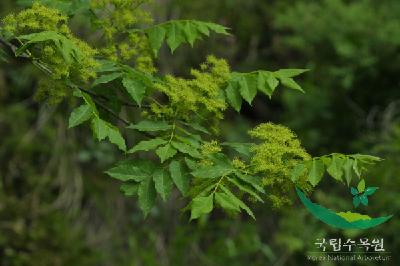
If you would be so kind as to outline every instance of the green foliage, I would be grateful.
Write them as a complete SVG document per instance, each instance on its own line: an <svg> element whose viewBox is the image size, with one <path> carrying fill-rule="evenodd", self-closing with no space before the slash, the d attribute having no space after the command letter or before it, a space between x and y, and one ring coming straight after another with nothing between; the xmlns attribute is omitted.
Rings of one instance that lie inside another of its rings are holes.
<svg viewBox="0 0 400 266"><path fill-rule="evenodd" d="M213 210L214 194L212 194L208 196L199 196L193 199L191 209L191 219L196 219L205 214L209 213Z"/></svg>
<svg viewBox="0 0 400 266"><path fill-rule="evenodd" d="M356 177L361 178L362 174L372 165L382 160L378 157L367 155L357 154L351 155L347 155L336 153L333 154L317 157L296 166L293 170L291 176L292 180L297 180L300 172L301 174L307 173L308 177L307 178L310 183L315 186L319 183L324 175L325 171L336 180L340 182L345 183L349 186L352 180ZM366 186L362 179L359 184L360 191Z"/></svg>
<svg viewBox="0 0 400 266"><path fill-rule="evenodd" d="M189 190L190 184L190 178L189 173L184 171L183 168L182 163L179 161L172 161L169 166L169 170L174 183L179 190L183 196L186 196Z"/></svg>
<svg viewBox="0 0 400 266"><path fill-rule="evenodd" d="M65 132L65 119L68 106L82 103L69 98L57 108L32 104L29 95L42 76L33 67L7 56L9 64L3 64L0 70L0 122L2 142L0 150L0 166L1 186L5 190L1 197L0 215L2 219L0 243L0 264L9 265L205 265L261 265L270 264L307 265L305 253L315 249L315 239L334 236L345 238L361 237L360 233L333 230L314 219L302 208L285 208L277 212L269 211L264 204L244 200L257 216L257 221L249 222L246 216L219 215L218 210L209 217L190 224L176 210L192 196L181 197L172 192L170 202L163 204L159 200L144 223L136 201L139 183L133 181L121 182L121 196L115 188L119 181L103 177L99 172L121 157L119 151L107 143L94 143L85 127ZM216 123L206 115L204 119L196 116L190 121L178 121L180 138L187 138L183 130L202 137L201 154L205 145L219 139L216 145L208 145L204 152L217 149L234 159L236 155L246 164L251 155L245 134L246 125L265 120L279 121L294 130L311 154L324 154L332 150L349 153L370 152L386 159L361 177L385 191L368 206L368 213L381 213L385 205L385 213L394 213L400 208L398 199L399 137L397 127L395 101L398 96L398 16L398 1L297 1L293 4L286 1L213 1L193 1L171 0L167 5L156 2L154 8L157 18L179 15L223 23L231 28L235 37L196 43L196 50L183 49L172 57L168 54L160 53L160 71L151 73L163 80L163 73L182 73L202 60L207 50L226 57L235 69L250 71L252 67L278 69L283 66L312 68L299 84L307 91L305 95L288 90L274 96L272 102L259 96L252 110L247 106L239 119L227 109L226 120ZM122 86L122 77L96 86L79 84L83 88L103 97L92 96L101 118L118 126L132 148L143 140L152 140L169 131L124 131L123 125L101 108L97 102L104 104L132 124L148 119L158 121L146 108L149 103L157 104L151 98L168 106L166 98L148 87L140 109L124 106L137 104ZM136 48L149 46L145 35L132 42L122 29L115 36L115 52L105 50L109 43L104 40L101 19L89 26L92 14L74 17L69 25L83 38L96 45L100 65L94 69L99 77L112 71L99 71L119 67L119 63L102 63L107 59L138 53L124 63L137 68L136 55L154 56L151 49L143 53ZM350 196L343 196L343 186L333 186L328 182L320 182L313 195L322 205L351 209ZM385 246L396 251L400 241L395 237L400 222L393 220L386 225L374 229L371 234L385 238ZM129 1L97 1L101 4L107 2L109 6L96 8L99 18L112 14L115 26L125 20L121 7ZM71 89L46 78L39 85L48 88L48 99L69 97ZM188 173L186 162L196 169L196 159L183 158L178 154L166 167L174 161L180 162L181 173ZM160 163L150 149L125 156L133 159L144 158ZM3 0L0 5L2 15L15 7L15 1ZM219 191L214 197L215 210L224 200ZM133 5L125 9L136 18L135 1L130 1ZM193 175L186 174L185 182L192 188ZM46 7L59 2L73 3L73 1L47 1ZM339 53L338 47L351 48L351 52ZM81 184L76 172L83 171ZM278 19L286 25L276 28ZM146 23L139 22L138 27L148 28ZM199 123L208 133L196 129ZM225 200L226 209L235 208ZM34 140L26 142L20 140L29 139L33 132ZM118 13L114 13L115 5L119 2ZM124 101L118 104L116 93ZM398 264L398 258L392 257L392 263ZM0 45L11 56L8 47ZM49 175L46 183L42 172ZM68 204L60 209L60 201ZM239 191L232 191L241 199ZM328 188L330 193L320 193ZM70 166L70 160L78 163Z"/></svg>
<svg viewBox="0 0 400 266"><path fill-rule="evenodd" d="M71 63L73 59L74 60L79 61L81 58L80 50L74 44L71 40L64 36L56 32L52 31L44 31L42 32L29 34L27 35L22 35L17 37L19 40L26 41L23 46L20 47L16 52L16 56L18 56L25 52L29 46L31 46L34 44L45 42L51 42L55 45L59 52L63 57L67 64Z"/></svg>
<svg viewBox="0 0 400 266"><path fill-rule="evenodd" d="M86 105L82 105L74 110L71 114L69 120L69 128L72 128L77 126L85 122L90 119L93 115L93 112L90 106L85 104Z"/></svg>
<svg viewBox="0 0 400 266"><path fill-rule="evenodd" d="M58 103L69 94L67 88L66 79L78 83L86 82L97 75L94 70L97 64L94 58L96 51L90 47L87 43L75 37L71 32L68 26L68 17L62 14L56 9L52 9L35 2L31 8L22 11L16 15L10 14L3 19L1 33L5 38L17 40L21 45L15 52L17 57L23 53L33 59L35 65L51 77L51 82L48 78L43 80L36 94L36 98L40 100L47 100L52 103Z"/></svg>
<svg viewBox="0 0 400 266"><path fill-rule="evenodd" d="M230 67L225 60L210 55L198 69L191 69L189 79L159 72L154 66L152 54L157 54L165 39L172 52L183 43L191 44L212 32L227 35L227 28L217 24L192 20L174 20L144 27L152 22L149 14L141 7L145 1L112 0L90 2L91 25L103 33L96 49L74 36L68 26L68 18L64 15L71 6L59 6L62 10L47 7L45 2L35 2L31 8L5 18L3 31L8 40L18 40L20 44L14 56L26 56L47 75L47 96L59 95L58 99L72 94L82 104L70 113L69 128L90 122L94 137L99 141L108 140L125 153L127 149L124 136L139 133L147 139L135 139L136 143L127 153L133 158L118 164L105 173L122 182L121 191L128 196L137 196L140 208L147 217L155 204L157 193L166 202L175 186L190 203L184 210L190 210L192 221L219 208L232 215L243 212L256 219L249 203L263 203L266 197L276 209L290 202L290 194L295 184L306 191L317 185L326 171L339 180L344 176L349 184L353 174L360 176L366 165L376 161L375 157L359 155L347 157L333 155L313 158L303 149L295 134L286 127L269 123L261 124L248 132L251 137L258 139L262 143L239 143L219 142L213 139L218 137L216 130L229 106L239 112L244 99L250 106L259 91L271 98L278 85L303 92L302 88L292 79L306 71L302 69L284 69L273 72L262 70L247 73L231 72ZM225 147L239 156L231 158ZM128 108L138 108L143 112L130 112ZM147 151L148 160L138 159ZM50 88L53 81L58 87ZM127 127L123 128L117 121L121 122ZM82 9L88 7L83 2Z"/></svg>
<svg viewBox="0 0 400 266"><path fill-rule="evenodd" d="M194 167L191 172L194 179L194 185L190 193L194 196L192 202L189 206L192 211L191 219L196 219L202 214L208 214L216 205L230 213L238 213L242 209L248 213L251 217L256 218L250 209L233 191L240 191L240 194L245 195L253 200L263 202L259 194L264 192L260 187L261 182L248 174L245 170L235 167L234 162L230 160L221 153L213 153L208 156L209 160L207 164Z"/></svg>
<svg viewBox="0 0 400 266"><path fill-rule="evenodd" d="M169 143L168 142L165 146L159 147L156 151L156 153L159 157L162 163L169 159L173 157L177 154L177 150Z"/></svg>
<svg viewBox="0 0 400 266"><path fill-rule="evenodd" d="M147 131L151 132L154 131L165 131L173 129L171 128L173 127L166 122L164 121L159 121L143 120L137 124L128 126L128 128L135 129L137 130L146 132Z"/></svg>
<svg viewBox="0 0 400 266"><path fill-rule="evenodd" d="M304 92L298 84L293 79L293 77L297 76L307 71L308 70L296 69L286 69L273 72L267 71L257 71L249 73L232 73L228 83L228 87L226 88L226 92L229 103L236 111L240 111L242 103L242 98L251 105L258 91L266 95L270 98L277 87L280 83L284 86L288 88Z"/></svg>
<svg viewBox="0 0 400 266"><path fill-rule="evenodd" d="M139 151L148 151L153 150L163 144L167 143L167 141L162 139L155 138L155 139L150 140L146 141L142 141L140 142L127 152L129 153L133 153Z"/></svg>
<svg viewBox="0 0 400 266"><path fill-rule="evenodd" d="M91 126L95 137L100 141L106 139L107 137L109 141L114 144L117 145L120 150L124 151L126 150L126 146L125 141L120 132L118 128L107 122L103 120L98 117L96 117L91 120Z"/></svg>
<svg viewBox="0 0 400 266"><path fill-rule="evenodd" d="M193 20L170 20L170 21L150 27L144 31L148 37L151 47L153 51L156 56L164 41L166 38L167 43L170 48L172 53L183 43L189 43L193 47L195 41L202 38L202 36L209 36L211 31L220 34L228 35L230 33L227 32L228 28L214 23L205 22Z"/></svg>

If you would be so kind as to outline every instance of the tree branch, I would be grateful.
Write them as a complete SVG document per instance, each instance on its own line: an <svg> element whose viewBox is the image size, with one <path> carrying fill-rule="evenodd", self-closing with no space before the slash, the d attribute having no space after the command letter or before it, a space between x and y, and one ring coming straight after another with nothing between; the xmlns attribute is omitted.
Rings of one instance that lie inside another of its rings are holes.
<svg viewBox="0 0 400 266"><path fill-rule="evenodd" d="M8 48L11 53L12 53L15 57L17 49L19 48L10 42L6 40L0 36L0 44L1 44L7 48ZM24 53L18 56L19 57L27 59L31 59L31 58L28 54Z"/></svg>
<svg viewBox="0 0 400 266"><path fill-rule="evenodd" d="M101 108L118 120L122 122L126 125L130 125L129 121L128 121L121 117L108 107L106 105L96 99L101 99L105 101L109 101L112 100L103 95L99 95L95 93L85 89L81 88L78 87L78 89L94 97L93 99L100 108ZM31 60L33 64L48 75L52 74L51 70L47 68L48 67L44 65L40 62L31 57L29 54L25 53L22 54L18 56L19 57L25 58ZM16 55L15 51L19 48L0 36L0 43L11 51L15 57L17 57ZM141 107L146 108L150 108L150 106L148 105L143 105L141 106L124 101L120 99L118 100L125 106L139 108Z"/></svg>
<svg viewBox="0 0 400 266"><path fill-rule="evenodd" d="M94 97L102 99L106 101L111 101L111 99L103 95L100 95L85 89L81 88L78 89ZM121 103L123 105L128 107L143 108L150 108L150 105L144 105L138 106L140 105L130 103L120 99L118 99Z"/></svg>
<svg viewBox="0 0 400 266"><path fill-rule="evenodd" d="M129 125L130 124L129 121L126 120L122 118L112 110L108 107L94 98L93 101L94 99L94 101L98 106L106 111L112 115L113 117L122 122L126 125Z"/></svg>

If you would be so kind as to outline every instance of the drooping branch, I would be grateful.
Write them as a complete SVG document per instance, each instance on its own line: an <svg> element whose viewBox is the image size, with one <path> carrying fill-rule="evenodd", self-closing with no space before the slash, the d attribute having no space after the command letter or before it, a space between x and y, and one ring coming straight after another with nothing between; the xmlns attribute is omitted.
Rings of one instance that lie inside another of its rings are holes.
<svg viewBox="0 0 400 266"><path fill-rule="evenodd" d="M32 56L26 53L23 53L17 56L16 53L18 47L0 36L0 43L8 49L14 56L31 60L34 65L47 75L51 75L52 71L45 65L36 59L32 58ZM121 117L104 104L97 99L101 99L105 101L110 101L110 98L106 97L107 96L97 94L88 90L78 87L78 89L92 96L97 105L101 108L107 112L112 116L126 125L130 124L128 121ZM150 105L144 105L138 106L140 105L130 103L119 99L122 105L130 107L139 108L150 108Z"/></svg>

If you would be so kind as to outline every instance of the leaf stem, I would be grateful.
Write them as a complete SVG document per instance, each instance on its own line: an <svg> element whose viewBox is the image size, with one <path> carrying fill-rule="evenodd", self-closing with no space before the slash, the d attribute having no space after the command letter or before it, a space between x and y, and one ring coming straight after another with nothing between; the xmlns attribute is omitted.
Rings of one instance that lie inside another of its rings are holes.
<svg viewBox="0 0 400 266"><path fill-rule="evenodd" d="M226 176L227 175L222 175L218 182L217 183L212 193L212 195L214 195L219 187L222 181Z"/></svg>

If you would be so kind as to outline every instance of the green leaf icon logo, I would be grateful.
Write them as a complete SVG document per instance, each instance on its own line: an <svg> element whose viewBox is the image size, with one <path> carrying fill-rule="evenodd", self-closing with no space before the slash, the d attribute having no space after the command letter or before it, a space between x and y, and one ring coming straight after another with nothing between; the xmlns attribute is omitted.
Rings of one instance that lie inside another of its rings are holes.
<svg viewBox="0 0 400 266"><path fill-rule="evenodd" d="M369 200L368 201L368 196L370 196L374 194L378 188L379 187L369 187L365 188L365 182L363 178L359 183L358 182L357 188L351 187L350 191L353 196L353 204L356 209L360 204L360 203L364 205L364 206L368 206Z"/></svg>

